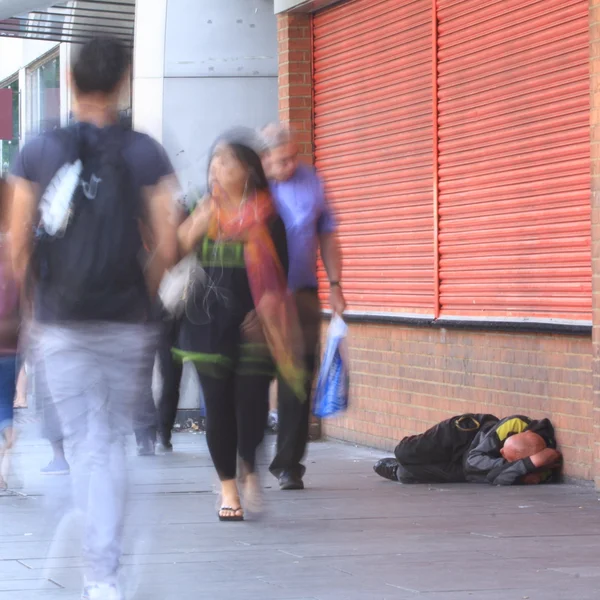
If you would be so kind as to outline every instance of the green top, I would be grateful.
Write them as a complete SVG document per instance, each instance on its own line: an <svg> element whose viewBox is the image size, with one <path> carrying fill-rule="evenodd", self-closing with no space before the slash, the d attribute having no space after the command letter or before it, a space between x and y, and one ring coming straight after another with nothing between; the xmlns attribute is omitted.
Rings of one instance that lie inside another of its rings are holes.
<svg viewBox="0 0 600 600"><path fill-rule="evenodd" d="M198 257L203 267L245 268L244 251L244 244L241 242L217 242L205 237L198 250Z"/></svg>

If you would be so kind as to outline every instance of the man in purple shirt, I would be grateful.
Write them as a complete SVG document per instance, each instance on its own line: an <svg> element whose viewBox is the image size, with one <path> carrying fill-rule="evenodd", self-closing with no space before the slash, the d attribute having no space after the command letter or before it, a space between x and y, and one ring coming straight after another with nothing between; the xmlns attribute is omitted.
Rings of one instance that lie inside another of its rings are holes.
<svg viewBox="0 0 600 600"><path fill-rule="evenodd" d="M311 376L307 382L307 398L312 390L314 376L320 352L319 348L321 317L321 309L318 296L317 259L319 249L329 278L330 294L330 306L335 313L342 314L346 306L341 285L342 261L335 220L326 198L322 181L314 169L299 162L297 146L288 130L278 126L271 125L262 132L267 150L264 159L267 174L272 182L271 189L277 209L286 226L288 241L289 265L289 287L295 296L305 344L305 367ZM305 453L308 437L311 401L300 403L293 391L280 379L278 383L278 434L276 455L270 467L270 472L278 478L281 490L296 490L304 488L303 477L306 468L301 463Z"/></svg>

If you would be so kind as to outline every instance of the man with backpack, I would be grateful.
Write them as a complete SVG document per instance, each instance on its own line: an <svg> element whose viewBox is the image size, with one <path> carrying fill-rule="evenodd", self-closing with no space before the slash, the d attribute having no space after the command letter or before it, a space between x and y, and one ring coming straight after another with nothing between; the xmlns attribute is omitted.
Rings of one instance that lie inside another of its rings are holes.
<svg viewBox="0 0 600 600"><path fill-rule="evenodd" d="M125 507L126 484L125 441L132 428L132 414L151 377L158 330L151 317L151 308L164 272L175 263L177 256L173 169L162 147L149 137L118 125L118 99L130 72L130 54L118 41L99 37L82 46L72 68L76 125L42 135L26 144L13 167L12 256L16 272L33 300L34 321L32 339L36 376L41 376L40 392L54 401L67 445L71 447L70 460L76 506L84 515L84 598L91 600L122 600L117 581Z"/></svg>

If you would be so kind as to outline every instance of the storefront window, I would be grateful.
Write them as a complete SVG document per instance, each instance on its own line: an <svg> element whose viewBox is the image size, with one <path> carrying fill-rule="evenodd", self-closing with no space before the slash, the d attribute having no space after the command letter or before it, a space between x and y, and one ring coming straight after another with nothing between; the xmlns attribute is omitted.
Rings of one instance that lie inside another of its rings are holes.
<svg viewBox="0 0 600 600"><path fill-rule="evenodd" d="M12 116L13 118L13 140L3 140L0 142L1 146L2 161L0 166L2 177L8 173L9 169L19 150L19 119L20 115L19 106L19 85L17 78L3 88L10 88L13 92L12 100L13 106Z"/></svg>
<svg viewBox="0 0 600 600"><path fill-rule="evenodd" d="M34 134L52 130L60 127L60 58L56 56L33 70L29 74L29 88L28 92L29 100L29 133Z"/></svg>

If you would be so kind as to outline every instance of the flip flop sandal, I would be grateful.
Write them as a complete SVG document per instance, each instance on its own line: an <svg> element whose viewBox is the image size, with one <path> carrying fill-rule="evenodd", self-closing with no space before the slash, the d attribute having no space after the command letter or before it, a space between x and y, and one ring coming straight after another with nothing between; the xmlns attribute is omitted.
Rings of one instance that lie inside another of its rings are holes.
<svg viewBox="0 0 600 600"><path fill-rule="evenodd" d="M241 515L235 514L243 510L241 506L235 508L227 506L221 506L218 512L219 521L224 522L239 522L244 521L244 516L242 513ZM233 515L225 516L220 513L227 511L234 513Z"/></svg>

